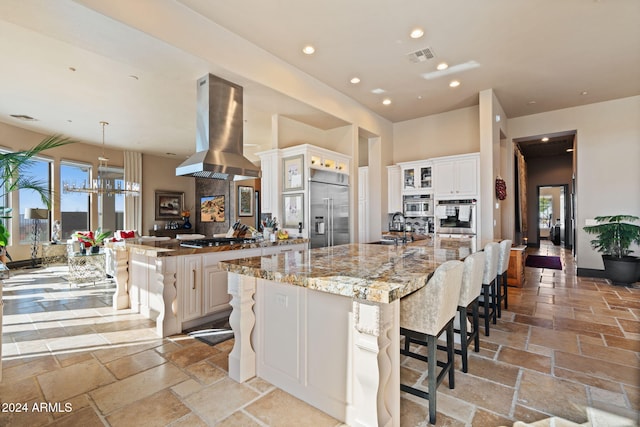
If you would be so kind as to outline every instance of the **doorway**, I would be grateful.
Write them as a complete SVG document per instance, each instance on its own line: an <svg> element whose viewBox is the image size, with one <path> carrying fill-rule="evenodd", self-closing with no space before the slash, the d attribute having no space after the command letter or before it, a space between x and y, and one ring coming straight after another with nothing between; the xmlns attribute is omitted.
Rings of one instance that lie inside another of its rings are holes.
<svg viewBox="0 0 640 427"><path fill-rule="evenodd" d="M548 240L557 246L570 247L570 240L567 234L569 232L570 216L568 198L568 184L562 184L560 185L541 185L537 186L538 212L537 219L537 241Z"/></svg>

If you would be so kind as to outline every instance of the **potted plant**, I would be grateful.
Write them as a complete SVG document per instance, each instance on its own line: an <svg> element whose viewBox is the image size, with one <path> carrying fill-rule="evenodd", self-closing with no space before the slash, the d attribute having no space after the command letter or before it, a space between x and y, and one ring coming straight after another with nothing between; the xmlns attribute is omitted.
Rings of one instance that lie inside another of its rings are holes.
<svg viewBox="0 0 640 427"><path fill-rule="evenodd" d="M110 236L112 232L108 230L103 232L99 227L95 233L91 232L77 232L73 234L73 237L77 238L78 240L91 248L91 253L98 253L101 245L103 244L104 240Z"/></svg>
<svg viewBox="0 0 640 427"><path fill-rule="evenodd" d="M587 233L596 235L595 239L591 240L592 247L602 254L606 274L614 284L629 284L638 281L639 258L630 255L630 247L633 243L640 244L640 226L632 223L639 220L638 216L628 215L615 215L611 216L599 216L595 218L597 225L583 227Z"/></svg>
<svg viewBox="0 0 640 427"><path fill-rule="evenodd" d="M25 189L29 189L35 191L40 197L47 209L50 209L51 191L44 182L34 179L26 174L27 169L32 163L35 156L46 150L75 142L68 138L58 135L54 135L46 138L35 146L27 150L11 152L0 152L0 261L5 263L7 258L12 260L6 249L9 243L10 234L5 221L12 218L12 208L3 205L3 202L8 199L8 195L16 190Z"/></svg>

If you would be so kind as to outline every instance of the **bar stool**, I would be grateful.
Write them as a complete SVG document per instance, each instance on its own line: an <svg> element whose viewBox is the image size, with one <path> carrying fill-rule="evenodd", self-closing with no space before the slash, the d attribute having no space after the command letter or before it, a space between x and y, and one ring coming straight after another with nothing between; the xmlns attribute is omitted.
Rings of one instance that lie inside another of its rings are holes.
<svg viewBox="0 0 640 427"><path fill-rule="evenodd" d="M467 353L468 347L473 339L474 345L474 351L479 353L479 298L482 288L485 260L486 256L484 252L476 252L466 257L464 261L464 268L460 296L457 309L459 315L454 322L454 332L459 333L460 339L460 350L455 349L456 354L460 354L462 359L462 372L468 373L468 357ZM471 331L467 331L467 318L469 309L471 309L472 316Z"/></svg>
<svg viewBox="0 0 640 427"><path fill-rule="evenodd" d="M497 272L497 281L496 286L498 293L498 310L497 317L501 318L502 302L504 300L504 308L508 310L508 298L507 275L508 266L509 266L510 251L512 244L512 240L505 239L500 242L500 253Z"/></svg>
<svg viewBox="0 0 640 427"><path fill-rule="evenodd" d="M495 242L490 242L484 247L485 259L485 263L482 284L483 292L479 299L479 304L483 307L483 311L479 316L484 318L485 328L485 335L489 337L490 333L489 327L490 319L496 324L497 322L497 302L496 281L500 251L500 245Z"/></svg>
<svg viewBox="0 0 640 427"><path fill-rule="evenodd" d="M429 400L429 417L430 423L435 424L436 418L436 389L448 372L449 388L454 389L454 340L453 321L456 313L462 281L463 265L462 261L447 261L438 267L425 286L400 300L400 334L405 337L404 348L400 349L400 354L427 362L427 378L428 392L406 385L401 384L401 390ZM447 362L438 362L436 354L438 336L446 330L447 344ZM427 356L412 352L409 347L411 343L427 346ZM437 373L437 366L443 368Z"/></svg>

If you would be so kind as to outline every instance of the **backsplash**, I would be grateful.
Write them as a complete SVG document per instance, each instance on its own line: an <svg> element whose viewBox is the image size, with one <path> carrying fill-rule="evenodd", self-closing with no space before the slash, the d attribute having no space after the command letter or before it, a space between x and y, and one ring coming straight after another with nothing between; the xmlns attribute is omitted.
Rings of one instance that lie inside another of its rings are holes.
<svg viewBox="0 0 640 427"><path fill-rule="evenodd" d="M418 234L426 234L433 233L434 230L433 219L432 217L406 217L406 225L411 227L412 231ZM388 214L388 221L390 225L390 230L394 214Z"/></svg>

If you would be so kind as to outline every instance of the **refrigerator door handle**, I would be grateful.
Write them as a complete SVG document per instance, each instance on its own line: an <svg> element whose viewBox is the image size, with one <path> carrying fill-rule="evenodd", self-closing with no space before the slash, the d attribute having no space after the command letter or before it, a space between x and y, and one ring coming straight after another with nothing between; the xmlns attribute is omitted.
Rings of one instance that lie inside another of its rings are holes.
<svg viewBox="0 0 640 427"><path fill-rule="evenodd" d="M329 246L333 246L333 231L334 233L333 226L333 199L329 199L329 230L331 230L329 234Z"/></svg>
<svg viewBox="0 0 640 427"><path fill-rule="evenodd" d="M332 227L331 224L331 209L330 205L331 199L329 198L323 198L323 201L326 202L327 217L326 221L326 237L325 235L326 246L331 246Z"/></svg>

